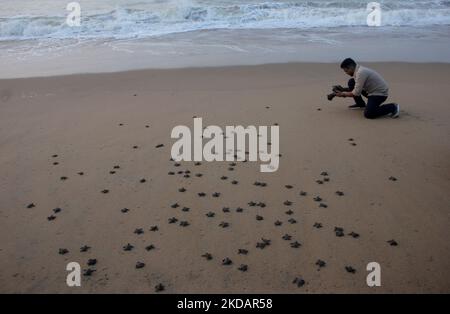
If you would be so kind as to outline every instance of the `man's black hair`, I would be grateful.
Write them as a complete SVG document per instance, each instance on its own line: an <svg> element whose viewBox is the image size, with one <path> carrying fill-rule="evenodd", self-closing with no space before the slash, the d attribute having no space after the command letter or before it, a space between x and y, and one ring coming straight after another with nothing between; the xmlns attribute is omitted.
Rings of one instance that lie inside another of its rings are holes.
<svg viewBox="0 0 450 314"><path fill-rule="evenodd" d="M353 59L349 58L345 58L347 59L343 60L340 66L342 69L347 68L354 67L356 66L356 62Z"/></svg>

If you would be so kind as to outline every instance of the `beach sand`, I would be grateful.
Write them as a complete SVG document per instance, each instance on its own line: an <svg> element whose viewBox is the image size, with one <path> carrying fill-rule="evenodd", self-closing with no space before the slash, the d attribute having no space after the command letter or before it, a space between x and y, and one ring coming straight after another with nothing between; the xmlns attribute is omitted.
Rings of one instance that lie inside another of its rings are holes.
<svg viewBox="0 0 450 314"><path fill-rule="evenodd" d="M164 293L346 293L399 293L450 292L450 123L449 64L372 63L367 65L379 71L391 85L391 100L400 103L402 111L400 119L365 120L361 111L348 111L349 99L325 100L331 84L346 84L347 78L337 64L293 64L134 71L117 73L0 80L0 293L138 293L153 293L157 284L165 285ZM233 171L229 170L229 162L182 162L178 168L170 161L171 131L175 125L193 126L193 116L202 117L204 125L271 125L278 122L280 129L280 167L276 173L259 172L260 162L238 162ZM82 276L82 287L66 286L66 263L78 262L85 271L88 259L97 259L92 276ZM366 264L377 261L381 266L381 287L368 287ZM262 249L255 246L262 238L271 240L271 244ZM335 235L335 226L345 229L343 238ZM292 280L302 277L306 283L299 288ZM248 206L250 201L266 203L266 207ZM233 265L224 266L221 261L228 256ZM319 270L316 261L320 259L327 264ZM249 265L246 273L237 269L242 264ZM128 242L135 247L130 251L122 250ZM254 186L255 181L268 183L266 187ZM136 270L136 262L145 262L145 267ZM319 195L326 208L313 200ZM302 244L297 249L290 246L295 240ZM170 217L177 217L178 223L168 224ZM238 254L238 249L248 249L248 255ZM213 256L210 261L201 256L207 252ZM188 227L179 226L179 221L189 221ZM219 227L220 222L229 222L229 228ZM79 252L83 245L91 247L87 252ZM352 266L357 272L348 273L346 266ZM388 240L396 240L398 246L389 245ZM291 235L291 240L282 240L284 234ZM144 248L151 244L156 248L148 251ZM221 192L220 197L212 197L213 192ZM67 249L68 253L61 255L59 249ZM141 227L143 234L133 233ZM329 181L318 184L325 176ZM211 210L215 217L205 216ZM149 231L156 224L158 231Z"/></svg>

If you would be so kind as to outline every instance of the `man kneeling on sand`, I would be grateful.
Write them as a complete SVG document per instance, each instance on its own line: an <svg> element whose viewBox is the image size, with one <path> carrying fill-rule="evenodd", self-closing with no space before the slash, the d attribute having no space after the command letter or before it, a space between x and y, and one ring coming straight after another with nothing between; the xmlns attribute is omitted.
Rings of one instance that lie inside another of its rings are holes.
<svg viewBox="0 0 450 314"><path fill-rule="evenodd" d="M348 87L346 88L339 85L333 86L333 93L328 95L328 99L332 100L335 96L340 97L353 97L356 103L348 107L351 109L357 109L364 108L364 116L369 119L372 119L389 114L393 118L398 118L400 110L398 103L381 104L388 98L388 86L385 80L375 71L357 64L353 59L347 58L342 62L340 67L344 70L345 73L352 77L348 82ZM368 100L366 104L361 95L365 96Z"/></svg>

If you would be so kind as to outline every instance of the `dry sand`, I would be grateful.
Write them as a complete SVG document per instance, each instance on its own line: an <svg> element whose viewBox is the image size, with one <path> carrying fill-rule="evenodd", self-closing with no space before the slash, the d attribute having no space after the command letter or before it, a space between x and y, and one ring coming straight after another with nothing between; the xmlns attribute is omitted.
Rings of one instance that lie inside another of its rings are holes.
<svg viewBox="0 0 450 314"><path fill-rule="evenodd" d="M361 111L346 110L351 100L338 99L330 103L324 97L333 83L346 83L347 79L336 64L292 64L240 67L134 71L121 73L7 80L0 80L0 292L38 293L111 292L154 292L154 286L161 282L168 293L221 292L283 293L326 292L414 292L450 292L450 230L449 226L450 194L450 123L449 64L378 63L369 65L384 75L391 87L391 99L402 105L401 119L365 120ZM192 126L192 116L202 117L205 125L268 125L280 123L280 170L271 174L259 173L259 163L238 163L232 172L227 162L204 163L182 162L179 168L170 161L171 129L178 124ZM98 259L93 276L82 278L82 287L70 288L66 285L66 263L79 262L85 270L88 258ZM373 261L380 263L382 270L382 287L370 288L366 285L366 264ZM171 216L190 223L187 227L167 223ZM259 250L255 245L262 237L271 240L271 245ZM300 275L307 283L299 288L291 282ZM319 195L329 207L323 209L312 199ZM328 172L330 181L317 185L323 171ZM249 201L265 202L266 208L248 206ZM191 171L189 179L168 171ZM345 237L336 237L335 226L344 228ZM222 266L221 262L227 256L234 262L231 266ZM51 222L47 219L58 206L61 210ZM127 253L121 248L130 242L135 248ZM214 257L210 262L200 256L207 251ZM248 264L248 272L242 272L237 269L240 264ZM315 264L319 258L327 265L319 270ZM254 181L267 182L267 187L253 186ZM303 245L292 249L289 243L297 240ZM92 247L86 253L79 252L83 244ZM238 249L248 249L248 255L237 255ZM227 229L218 226L223 220L231 224ZM347 273L345 266L355 267L356 273ZM291 241L282 240L284 233L293 236ZM142 269L134 268L138 261L146 263ZM348 236L351 231L360 234L359 239ZM145 232L139 236L133 232L140 227ZM58 254L60 247L69 250L65 255ZM204 216L209 211L216 213L212 219ZM221 192L220 198L210 197L213 192ZM156 233L149 230L154 224L160 229ZM392 239L398 242L398 247L387 244ZM145 246L155 245L155 250L146 251ZM199 198L197 192L205 192L208 196ZM223 213L222 207L230 207L230 213ZM324 226L319 229L312 227L317 222ZM343 196L335 195L336 190L345 192ZM257 214L265 218L261 221L254 219ZM283 221L281 226L273 225L276 220ZM191 208L187 213L180 209L185 206ZM291 206L283 205L286 200L293 202ZM110 174L116 164L121 168ZM245 208L242 213L236 212L237 207ZM180 208L170 208L176 201ZM187 192L177 192L183 186ZM298 223L288 223L293 217ZM291 208L293 215L284 213Z"/></svg>

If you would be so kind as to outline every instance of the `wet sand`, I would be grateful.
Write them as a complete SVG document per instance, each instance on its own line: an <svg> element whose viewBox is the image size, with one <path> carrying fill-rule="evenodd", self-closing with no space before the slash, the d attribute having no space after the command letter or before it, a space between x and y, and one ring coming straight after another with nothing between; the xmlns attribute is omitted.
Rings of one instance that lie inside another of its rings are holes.
<svg viewBox="0 0 450 314"><path fill-rule="evenodd" d="M450 184L450 96L447 92L450 64L379 63L367 65L382 73L391 86L391 100L400 103L402 110L400 119L365 120L361 111L348 111L349 99L325 100L331 84L345 84L347 79L336 64L294 64L134 71L120 73L0 80L0 293L61 293L156 292L158 286L160 293L316 293L320 292L395 293L450 292L449 196ZM193 126L193 116L202 117L204 125L271 125L277 122L280 127L280 167L276 173L259 173L259 162L200 162L181 162L179 166L170 160L171 130L176 125ZM66 264L78 261L84 271L95 270L82 277L82 287L71 288L66 285ZM381 266L381 287L369 288L366 284L366 264L377 261Z"/></svg>

